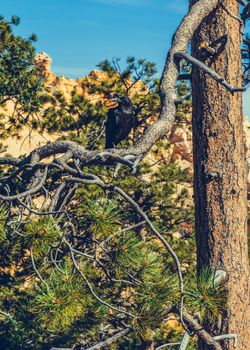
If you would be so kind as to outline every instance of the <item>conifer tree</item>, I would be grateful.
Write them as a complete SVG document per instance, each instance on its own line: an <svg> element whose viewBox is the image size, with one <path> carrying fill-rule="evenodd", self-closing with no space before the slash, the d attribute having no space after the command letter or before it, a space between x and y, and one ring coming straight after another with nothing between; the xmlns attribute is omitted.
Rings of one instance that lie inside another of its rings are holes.
<svg viewBox="0 0 250 350"><path fill-rule="evenodd" d="M121 348L146 346L153 341L162 342L162 336L168 332L158 318L163 317L171 307L175 298L179 298L174 275L175 269L171 257L166 256L161 246L152 238L134 210L123 203L119 197L107 198L106 194L92 186L91 191L87 188L74 189L69 186L52 208L55 213L59 212L66 194L71 196L65 207L67 216L57 214L54 219L45 214L41 216L30 213L26 223L13 230L12 222L6 222L1 245L3 260L0 265L6 270L2 283L7 296L11 293L9 288L14 284L22 290L22 294L2 298L3 309L8 311L12 318L3 319L4 324L1 341L7 348L18 348L20 342L30 348L37 346L42 348L54 345L89 344L99 340L120 329L124 323L130 322L133 311L137 316L127 341L121 340ZM158 80L151 80L156 70L155 65L129 57L124 72L117 70L117 62L105 61L98 66L107 74L107 78L99 84L87 77L85 83L91 91L101 93L104 101L95 105L73 92L71 100L67 101L60 95L52 96L56 107L51 106L45 111L43 128L48 132L63 132L65 138L80 142L88 148L103 147L104 139L102 135L96 143L92 143L101 132L101 127L106 118L107 104L111 96L128 94L129 89L124 82L125 76L131 86L140 80L140 85L131 97L137 112L137 117L141 130L147 126L147 122L159 112ZM119 171L119 179L113 180L128 193L135 194L140 206L146 211L152 211L151 220L157 222L157 227L164 231L182 259L183 266L190 266L189 274L193 272L195 259L192 225L193 220L192 207L187 201L188 193L185 187L190 181L190 176L187 171L179 169L174 163L164 164L168 145L167 140L161 140L152 152L150 157L143 162L135 177L123 167ZM179 121L183 122L185 113L190 110L190 99L189 88L182 82L178 86L180 98L186 97L178 112ZM95 165L91 171L106 178L113 177L114 167L104 168ZM114 310L98 302L89 291L88 282L104 302L114 300ZM182 240L174 238L174 234L185 221L187 229ZM56 171L48 188L50 193L60 180ZM3 217L8 217L13 208L3 208ZM80 258L83 253L80 263L72 263L71 253L76 254L75 260ZM142 72L138 77L131 77L136 67ZM182 183L183 187L176 196L178 186ZM122 231L124 226L132 226L130 230ZM89 278L87 282L82 278L82 273ZM14 266L21 266L21 271L16 271ZM10 271L13 267L15 273L10 277ZM176 337L169 332L169 340ZM66 117L54 119L54 115ZM72 114L75 120L70 123ZM141 131L134 137L140 137ZM61 240L65 234L65 243ZM5 333L8 324L9 333ZM127 310L124 315L120 310ZM90 257L90 261L83 256ZM23 305L25 299L29 300Z"/></svg>
<svg viewBox="0 0 250 350"><path fill-rule="evenodd" d="M1 116L0 131L3 138L11 135L18 134L23 125L35 127L37 123L37 113L39 112L46 95L43 85L43 81L39 73L39 69L34 64L35 49L33 44L37 39L36 35L32 34L28 39L13 34L13 26L19 25L20 21L19 17L13 15L10 21L5 20L4 17L0 16L0 96ZM8 112L2 110L7 105Z"/></svg>

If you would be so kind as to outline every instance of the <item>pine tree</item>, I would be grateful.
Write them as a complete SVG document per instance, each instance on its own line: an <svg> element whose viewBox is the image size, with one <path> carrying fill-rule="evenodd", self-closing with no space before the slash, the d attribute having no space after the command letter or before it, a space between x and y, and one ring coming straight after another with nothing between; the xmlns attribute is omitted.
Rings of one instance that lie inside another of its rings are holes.
<svg viewBox="0 0 250 350"><path fill-rule="evenodd" d="M40 110L44 99L46 99L46 93L43 85L43 81L40 77L39 70L34 64L35 50L33 44L37 39L36 35L32 34L28 39L13 34L13 26L19 25L20 21L19 17L13 15L10 21L5 20L1 15L0 17L0 95L1 117L0 129L1 137L6 137L12 135L17 135L23 125L33 127L37 124L36 115ZM8 103L8 113L2 109Z"/></svg>
<svg viewBox="0 0 250 350"><path fill-rule="evenodd" d="M109 301L114 307L136 315L136 319L132 324L133 331L127 340L121 340L120 347L139 348L141 343L145 346L152 341L161 342L166 333L158 317L163 317L178 296L177 282L174 276L176 269L171 258L165 254L164 250L143 225L119 234L124 226L141 223L134 210L125 205L121 199L104 193L92 186L75 190L66 207L67 215L51 218L47 215L38 216L34 214L28 217L27 222L13 231L12 222L16 216L14 207L3 210L3 217L14 216L10 223L6 220L1 247L3 259L1 265L5 272L2 282L6 297L2 296L2 307L11 317L1 319L4 325L1 340L6 348L18 349L21 343L28 348L81 343L91 344L106 337L125 323L131 324L131 317L99 303L90 292L88 282L103 301ZM131 94L136 113L140 131L126 143L134 143L134 137L139 137L152 118L159 113L160 102L158 92L159 82L152 78L156 71L156 66L144 60L139 60L129 57L124 71L118 70L118 60L113 62L105 61L98 66L107 74L107 79L98 83L87 77L85 83L91 91L100 93L103 97L103 102L94 104L73 92L70 101L66 101L62 95L51 96L52 105L45 110L42 128L48 132L63 132L65 138L80 142L88 148L96 147L101 148L104 144L104 136L96 139L106 118L108 102L111 96ZM193 234L191 229L193 220L192 207L185 203L189 193L184 188L191 180L188 172L171 163L166 164L163 155L168 150L168 140L161 140L151 153L150 158L146 159L135 177L123 167L119 171L119 179L112 180L137 199L143 209L152 213L150 218L166 235L181 257L184 266L194 266L195 259ZM185 102L178 108L179 123L184 122L185 116L190 109L190 99L189 88L181 82L178 87L180 98L185 97ZM114 170L112 166L106 169L99 166L93 166L91 171L108 179L113 177ZM77 266L87 279L87 283L72 262L71 255L67 245L61 238L65 236L66 242L73 246L77 255ZM174 233L184 221L191 227L183 239L174 238ZM53 181L47 185L50 193L60 180L55 171ZM54 210L59 210L63 198L59 198ZM21 291L13 294L10 289L14 285ZM182 182L183 188L176 197L177 188ZM74 227L74 231L68 222L69 216ZM133 75L135 70L141 72L138 76ZM5 328L8 323L9 330L8 337ZM174 338L170 331L169 339ZM84 254L86 247L89 253ZM15 186L19 186L15 180Z"/></svg>

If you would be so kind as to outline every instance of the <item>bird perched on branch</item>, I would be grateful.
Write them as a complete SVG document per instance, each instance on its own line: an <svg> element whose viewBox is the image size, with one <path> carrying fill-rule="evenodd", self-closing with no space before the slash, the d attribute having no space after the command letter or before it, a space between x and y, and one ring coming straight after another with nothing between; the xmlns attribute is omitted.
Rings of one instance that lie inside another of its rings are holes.
<svg viewBox="0 0 250 350"><path fill-rule="evenodd" d="M120 97L112 99L112 102L116 102L118 104L115 108L111 108L108 113L108 117L106 125L106 142L105 149L113 148L122 141L126 139L133 126L135 126L135 118L133 106L132 101L127 97Z"/></svg>

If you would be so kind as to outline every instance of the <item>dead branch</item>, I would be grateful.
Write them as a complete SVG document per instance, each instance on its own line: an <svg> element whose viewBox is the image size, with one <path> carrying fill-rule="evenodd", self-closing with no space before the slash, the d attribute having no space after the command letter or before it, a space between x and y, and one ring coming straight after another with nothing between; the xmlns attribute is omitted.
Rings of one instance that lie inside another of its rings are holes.
<svg viewBox="0 0 250 350"><path fill-rule="evenodd" d="M201 339L208 345L213 347L216 350L222 350L222 348L220 344L207 332L197 320L184 311L183 312L183 317L185 321L189 326L198 336Z"/></svg>
<svg viewBox="0 0 250 350"><path fill-rule="evenodd" d="M189 62L196 66L201 70L208 74L220 84L224 86L232 93L245 91L245 88L239 87L235 87L229 84L226 80L213 70L210 68L205 64L199 60L193 57L186 52L177 52L175 55L175 57L180 59L184 59Z"/></svg>
<svg viewBox="0 0 250 350"><path fill-rule="evenodd" d="M81 350L98 350L108 346L115 342L122 337L123 337L131 332L132 330L131 328L127 328L117 333L111 337L102 342L99 343L93 346L87 348L83 347L81 347Z"/></svg>

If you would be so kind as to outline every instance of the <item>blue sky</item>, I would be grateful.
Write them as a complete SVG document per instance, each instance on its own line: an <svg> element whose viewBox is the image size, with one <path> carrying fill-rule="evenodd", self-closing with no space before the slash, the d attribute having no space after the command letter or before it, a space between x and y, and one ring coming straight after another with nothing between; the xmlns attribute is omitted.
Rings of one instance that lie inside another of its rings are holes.
<svg viewBox="0 0 250 350"><path fill-rule="evenodd" d="M17 15L21 17L21 23L15 31L22 36L27 36L34 32L39 37L36 45L37 51L45 51L53 58L52 70L57 74L72 77L82 76L94 69L96 64L106 58L119 57L123 59L130 55L140 58L145 58L156 63L159 71L161 73L173 33L182 17L186 13L188 6L188 0L7 0L2 2L0 11L3 16L8 18L12 15ZM250 90L245 93L244 106L244 112L250 117Z"/></svg>

